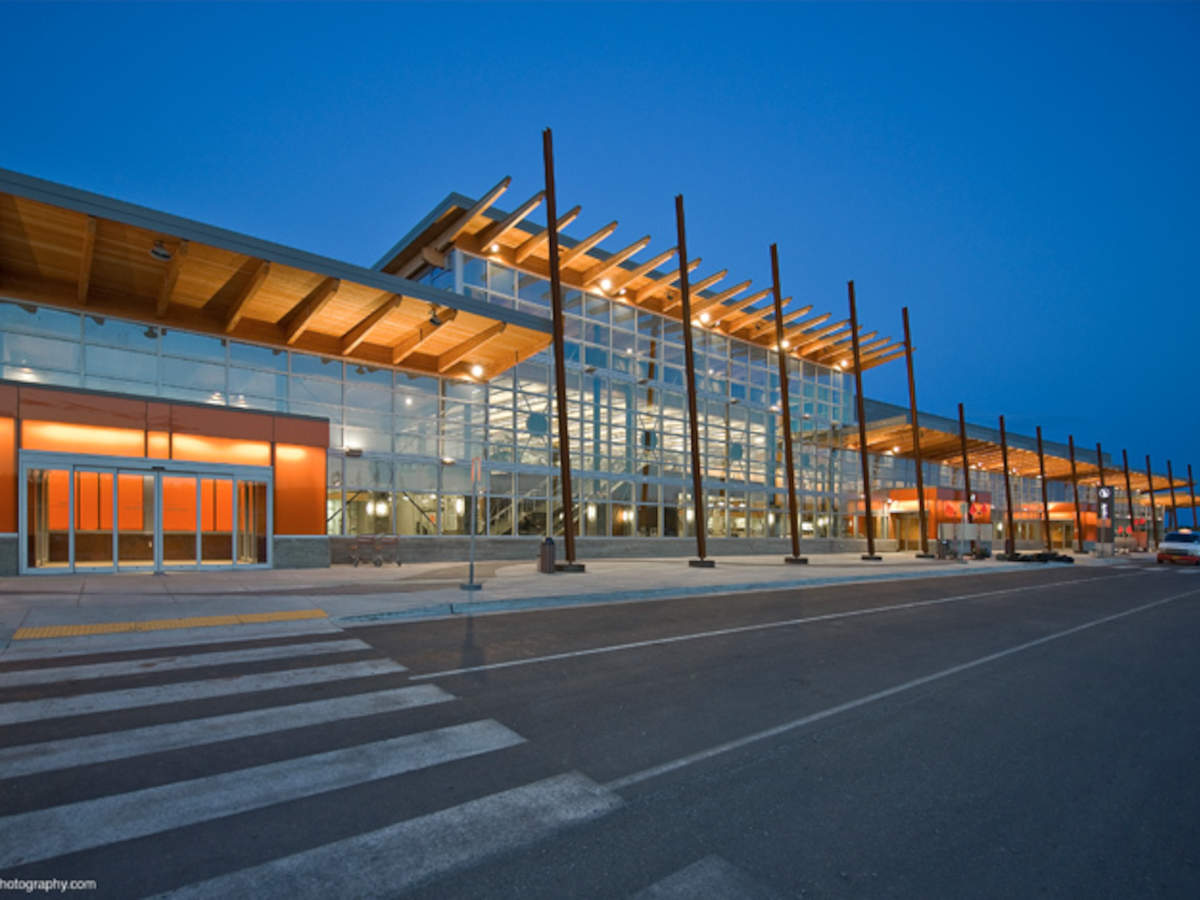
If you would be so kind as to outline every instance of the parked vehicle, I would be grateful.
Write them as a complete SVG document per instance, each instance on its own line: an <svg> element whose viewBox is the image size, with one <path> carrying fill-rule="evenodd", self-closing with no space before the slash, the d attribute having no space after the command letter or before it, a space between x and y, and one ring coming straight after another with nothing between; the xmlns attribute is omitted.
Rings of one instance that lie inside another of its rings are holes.
<svg viewBox="0 0 1200 900"><path fill-rule="evenodd" d="M1200 534L1186 530L1168 533L1163 541L1158 545L1157 556L1157 563L1178 563L1195 565L1200 564Z"/></svg>

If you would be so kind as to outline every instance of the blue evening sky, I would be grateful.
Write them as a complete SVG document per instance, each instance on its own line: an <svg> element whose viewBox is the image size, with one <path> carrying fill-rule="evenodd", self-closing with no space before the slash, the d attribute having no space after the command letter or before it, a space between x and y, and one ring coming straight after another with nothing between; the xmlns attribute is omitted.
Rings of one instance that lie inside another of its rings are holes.
<svg viewBox="0 0 1200 900"><path fill-rule="evenodd" d="M511 207L542 187L541 128L554 127L561 209L579 202L585 213L568 232L579 236L617 218L622 226L603 246L614 249L650 233L652 253L674 244L673 195L686 197L690 250L705 259L699 275L728 267L730 279L768 285L770 242L779 243L784 291L844 318L847 279L855 279L863 324L898 337L903 304L913 318L920 408L951 417L964 401L969 420L992 424L1004 412L1010 429L1095 446L1183 469L1200 445L1195 356L1200 193L1200 7L1192 4L735 4L174 4L0 4L0 81L4 86L0 166L367 265L451 190L478 196L506 174L515 179L502 204ZM907 403L903 361L866 373L867 396Z"/></svg>

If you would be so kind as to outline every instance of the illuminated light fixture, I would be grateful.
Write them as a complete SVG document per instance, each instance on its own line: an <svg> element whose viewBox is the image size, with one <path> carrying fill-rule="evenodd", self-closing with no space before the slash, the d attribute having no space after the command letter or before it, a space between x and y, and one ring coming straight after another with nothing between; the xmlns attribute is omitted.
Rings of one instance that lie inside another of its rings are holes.
<svg viewBox="0 0 1200 900"><path fill-rule="evenodd" d="M465 512L465 504L464 499L460 497L456 499L455 508L456 514L461 515Z"/></svg>
<svg viewBox="0 0 1200 900"><path fill-rule="evenodd" d="M790 342L785 338L781 341L781 345L783 349L789 348Z"/></svg>
<svg viewBox="0 0 1200 900"><path fill-rule="evenodd" d="M625 288L621 288L618 293L619 296L625 296L627 292Z"/></svg>
<svg viewBox="0 0 1200 900"><path fill-rule="evenodd" d="M413 401L411 397L405 397L405 405L407 406L411 406Z"/></svg>
<svg viewBox="0 0 1200 900"><path fill-rule="evenodd" d="M453 465L455 461L453 457L443 456L441 459L441 463L444 465Z"/></svg>
<svg viewBox="0 0 1200 900"><path fill-rule="evenodd" d="M627 348L626 351L625 351L627 355L632 355L634 351L633 350L632 348Z"/></svg>
<svg viewBox="0 0 1200 900"><path fill-rule="evenodd" d="M600 281L599 285L601 289L606 292L610 291L612 287L612 282L609 278L605 278Z"/></svg>
<svg viewBox="0 0 1200 900"><path fill-rule="evenodd" d="M709 323L711 317L707 311L699 313L699 319L701 323L705 324Z"/></svg>
<svg viewBox="0 0 1200 900"><path fill-rule="evenodd" d="M837 368L842 369L843 369L845 365L845 361L840 360L836 362L836 364Z"/></svg>
<svg viewBox="0 0 1200 900"><path fill-rule="evenodd" d="M587 509L586 513L588 521L595 521L597 512L596 504L592 503L587 505Z"/></svg>
<svg viewBox="0 0 1200 900"><path fill-rule="evenodd" d="M349 446L344 447L345 456L354 458L361 457L363 452L361 447L353 446Z"/></svg>
<svg viewBox="0 0 1200 900"><path fill-rule="evenodd" d="M497 243L493 243L490 247L490 253L496 254L500 252L500 245Z"/></svg>
<svg viewBox="0 0 1200 900"><path fill-rule="evenodd" d="M894 453L899 453L901 449L899 446L895 446L892 448Z"/></svg>
<svg viewBox="0 0 1200 900"><path fill-rule="evenodd" d="M474 378L478 378L482 377L484 373L484 369L482 365L478 364L475 364L470 367L470 373Z"/></svg>
<svg viewBox="0 0 1200 900"><path fill-rule="evenodd" d="M162 241L156 241L148 253L155 259L164 262L172 260L172 254L167 248Z"/></svg>

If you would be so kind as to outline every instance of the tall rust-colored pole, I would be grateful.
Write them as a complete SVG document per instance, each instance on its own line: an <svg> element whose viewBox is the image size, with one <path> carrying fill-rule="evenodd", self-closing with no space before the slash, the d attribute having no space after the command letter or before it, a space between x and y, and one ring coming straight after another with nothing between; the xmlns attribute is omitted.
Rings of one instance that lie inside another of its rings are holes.
<svg viewBox="0 0 1200 900"><path fill-rule="evenodd" d="M1036 431L1043 511L1043 527L1046 550L1052 552L1051 532L1045 471L1042 432L1040 425L1036 427Z"/></svg>
<svg viewBox="0 0 1200 900"><path fill-rule="evenodd" d="M909 323L908 307L902 307L902 313L910 405L910 413L916 472L916 482L920 536L920 548L917 556L924 558L930 557L928 545L927 523L923 480L923 468L920 444L920 432L917 408L911 338Z"/></svg>
<svg viewBox="0 0 1200 900"><path fill-rule="evenodd" d="M680 278L681 314L683 327L690 430L690 441L694 503L695 531L697 541L698 559L689 561L689 566L701 568L714 567L714 562L706 558L707 519L705 498L703 493L696 391L689 277L685 260L689 259L687 252L683 196L678 194L675 199L677 224L678 254L680 261Z"/></svg>
<svg viewBox="0 0 1200 900"><path fill-rule="evenodd" d="M776 341L776 351L779 364L780 396L782 410L790 524L792 555L784 558L786 563L805 564L809 561L800 555L800 535L795 480L792 427L790 413L788 366L788 353L785 345L777 246L773 243L770 247Z"/></svg>
<svg viewBox="0 0 1200 900"><path fill-rule="evenodd" d="M862 470L868 550L861 558L870 561L881 561L875 553L873 511L872 507L866 434L865 414L860 361L860 347L855 298L854 283L851 279L848 284L851 335L854 363L861 466Z"/></svg>
<svg viewBox="0 0 1200 900"><path fill-rule="evenodd" d="M970 468L967 445L965 421L963 403L958 403L958 410L961 457L964 475L964 497L966 504L966 515L963 522L965 524L973 522L973 517L971 510Z"/></svg>
<svg viewBox="0 0 1200 900"><path fill-rule="evenodd" d="M1124 476L1126 488L1128 513L1129 519L1129 535L1132 539L1134 531L1135 519L1130 474L1128 460L1127 450L1123 448L1122 453Z"/></svg>
<svg viewBox="0 0 1200 900"><path fill-rule="evenodd" d="M1069 435L1068 440L1075 513L1076 537L1076 548L1079 553L1083 553L1083 539L1076 462L1073 435Z"/></svg>
<svg viewBox="0 0 1200 900"><path fill-rule="evenodd" d="M1004 417L1000 414L999 419L1004 477L1007 524L1007 531L1005 545L1005 553L1008 558L1015 554L1015 543L1014 514L1010 481L1010 470Z"/></svg>
<svg viewBox="0 0 1200 900"><path fill-rule="evenodd" d="M1200 528L1200 525L1197 521L1197 515L1193 476L1191 463L1187 464L1189 492L1193 522L1193 528Z"/></svg>
<svg viewBox="0 0 1200 900"><path fill-rule="evenodd" d="M560 477L564 523L565 563L556 567L559 571L582 572L585 567L575 562L575 527L573 501L564 353L564 325L560 271L553 153L551 128L543 131L545 184L548 224L549 264L551 288L556 399L560 465Z"/></svg>
<svg viewBox="0 0 1200 900"><path fill-rule="evenodd" d="M1167 470L1170 493L1171 505L1171 520L1172 530L1176 530L1179 528L1177 510L1175 487L1171 461L1167 459Z"/></svg>
<svg viewBox="0 0 1200 900"><path fill-rule="evenodd" d="M1154 491L1150 457L1146 454L1146 470L1151 509L1151 523L1152 529L1151 534L1155 547L1159 543L1157 517L1156 502Z"/></svg>
<svg viewBox="0 0 1200 900"><path fill-rule="evenodd" d="M1096 448L1097 458L1097 462L1099 477L1099 485L1102 487L1106 486L1105 475L1105 471L1101 443L1097 442Z"/></svg>

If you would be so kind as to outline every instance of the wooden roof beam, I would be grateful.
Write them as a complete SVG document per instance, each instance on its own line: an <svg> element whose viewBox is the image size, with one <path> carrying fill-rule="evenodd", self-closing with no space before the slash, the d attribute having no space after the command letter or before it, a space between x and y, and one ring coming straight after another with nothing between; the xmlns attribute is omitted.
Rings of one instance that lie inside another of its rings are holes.
<svg viewBox="0 0 1200 900"><path fill-rule="evenodd" d="M379 300L373 310L342 336L341 343L341 354L346 355L353 353L366 339L373 330L394 310L400 307L404 301L404 297L387 291Z"/></svg>
<svg viewBox="0 0 1200 900"><path fill-rule="evenodd" d="M421 325L412 333L404 337L392 346L392 365L398 365L427 342L442 328L446 326L457 317L458 311L451 308L444 308L439 310L435 309L429 321Z"/></svg>
<svg viewBox="0 0 1200 900"><path fill-rule="evenodd" d="M408 277L429 263L425 250L433 251L436 255L442 253L466 228L473 219L488 209L507 189L511 182L511 176L506 176L471 207L453 220L451 224L425 245L420 253L406 262L393 273L403 277Z"/></svg>
<svg viewBox="0 0 1200 900"><path fill-rule="evenodd" d="M670 285L679 280L681 271L678 269L673 273L665 275L640 288L635 295L635 302L640 303L667 290ZM702 260L699 256L688 263L686 268L689 273L695 270L700 264Z"/></svg>
<svg viewBox="0 0 1200 900"><path fill-rule="evenodd" d="M846 332L833 333L826 337L809 343L803 348L802 355L814 361L820 361L820 357L837 356L839 351L845 349L845 345L853 338L848 329ZM860 341L864 336L860 335Z"/></svg>
<svg viewBox="0 0 1200 900"><path fill-rule="evenodd" d="M676 254L678 248L672 247L638 266L632 270L621 273L613 280L613 289L618 290L626 288L634 280L647 274L666 262Z"/></svg>
<svg viewBox="0 0 1200 900"><path fill-rule="evenodd" d="M768 304L764 307L747 310L735 318L731 325L730 332L740 331L752 327L752 335L760 330L755 323L763 326L761 331L774 330L773 304ZM784 316L783 323L785 327L795 320L802 317L812 310L812 305L806 305ZM792 298L788 297L781 302L781 307L785 308Z"/></svg>
<svg viewBox="0 0 1200 900"><path fill-rule="evenodd" d="M728 269L723 269L689 285L689 293L693 312L696 312L696 304L700 301L699 292L714 285L728 275ZM662 312L669 312L682 305L682 296L676 296L675 298L664 300Z"/></svg>
<svg viewBox="0 0 1200 900"><path fill-rule="evenodd" d="M798 325L786 330L784 336L789 343L798 346L809 336L817 337L821 336L814 329L831 318L832 313L825 313L805 321Z"/></svg>
<svg viewBox="0 0 1200 900"><path fill-rule="evenodd" d="M279 321L283 329L285 344L292 345L301 336L313 320L335 295L341 284L340 279L330 277L324 279L298 304Z"/></svg>
<svg viewBox="0 0 1200 900"><path fill-rule="evenodd" d="M548 242L549 236L549 229L543 228L520 244L513 253L514 264L518 264ZM557 219L557 229L560 233L576 219L581 211L581 207L576 205Z"/></svg>
<svg viewBox="0 0 1200 900"><path fill-rule="evenodd" d="M864 372L871 368L891 362L904 356L905 352L902 347L896 352L873 360L869 362L863 362L859 370ZM1010 448L1010 457L1012 452Z"/></svg>
<svg viewBox="0 0 1200 900"><path fill-rule="evenodd" d="M864 364L878 357L889 354L897 349L902 348L903 343L895 341L889 337L874 342L870 345L870 349L860 347L860 363Z"/></svg>
<svg viewBox="0 0 1200 900"><path fill-rule="evenodd" d="M848 332L843 335L837 335L819 351L810 346L805 352L806 356L814 361L828 364L836 359L853 353L852 343L852 335ZM873 338L878 332L861 333L861 325L860 328L859 342L861 359L862 345ZM847 361L847 368L852 369L852 363Z"/></svg>
<svg viewBox="0 0 1200 900"><path fill-rule="evenodd" d="M85 225L81 249L80 264L77 285L79 303L83 306L87 304L96 235L98 227L98 220L94 217L88 216Z"/></svg>
<svg viewBox="0 0 1200 900"><path fill-rule="evenodd" d="M244 314L246 307L254 297L270 273L271 263L265 260L260 262L238 295L234 297L228 311L224 328L226 333L231 333L237 326Z"/></svg>
<svg viewBox="0 0 1200 900"><path fill-rule="evenodd" d="M497 337L504 332L507 326L507 322L496 322L477 334L461 342L454 347L440 354L437 359L437 369L438 373L444 373L474 350L478 349Z"/></svg>
<svg viewBox="0 0 1200 900"><path fill-rule="evenodd" d="M615 253L606 260L598 263L585 272L580 281L586 289L598 282L605 276L619 267L622 263L647 246L651 242L651 237L647 235Z"/></svg>
<svg viewBox="0 0 1200 900"><path fill-rule="evenodd" d="M732 304L726 304L710 311L714 324L718 324L738 314L743 310L767 296L771 293L771 288L766 288L739 300Z"/></svg>
<svg viewBox="0 0 1200 900"><path fill-rule="evenodd" d="M697 296L691 305L691 311L694 316L721 304L739 294L751 285L751 280L747 280L712 296L702 297Z"/></svg>
<svg viewBox="0 0 1200 900"><path fill-rule="evenodd" d="M612 234L618 226L618 222L614 220L590 235L584 238L571 248L565 249L560 246L559 257L559 263L560 269L565 269L575 261Z"/></svg>
<svg viewBox="0 0 1200 900"><path fill-rule="evenodd" d="M836 323L813 330L806 330L796 336L788 338L794 353L802 350L808 345L828 335L845 328L849 325L849 320L842 320Z"/></svg>
<svg viewBox="0 0 1200 900"><path fill-rule="evenodd" d="M489 252L491 247L513 230L539 206L544 199L545 190L537 193L504 219L485 227L475 238L473 249L479 252Z"/></svg>
<svg viewBox="0 0 1200 900"><path fill-rule="evenodd" d="M164 316L168 308L173 291L189 248L188 240L181 240L167 263L156 301L156 316L160 318Z"/></svg>

